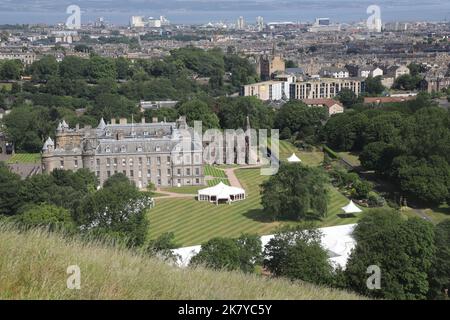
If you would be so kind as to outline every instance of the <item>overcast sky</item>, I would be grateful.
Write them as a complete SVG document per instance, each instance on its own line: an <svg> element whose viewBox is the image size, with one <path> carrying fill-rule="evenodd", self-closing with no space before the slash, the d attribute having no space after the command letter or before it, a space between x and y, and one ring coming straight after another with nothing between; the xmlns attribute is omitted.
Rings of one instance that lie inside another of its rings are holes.
<svg viewBox="0 0 450 320"><path fill-rule="evenodd" d="M32 23L41 22L52 23L65 20L67 16L65 10L68 5L75 4L81 7L85 22L93 20L97 17L102 16L113 22L126 24L130 15L143 15L154 16L165 15L174 22L183 23L201 23L220 20L235 21L240 14L253 23L255 16L262 15L267 20L311 21L318 16L325 16L341 22L359 21L367 18L366 9L370 4L378 4L382 9L382 16L386 21L399 20L427 20L442 21L450 18L450 0L303 0L0 0L0 23Z"/></svg>

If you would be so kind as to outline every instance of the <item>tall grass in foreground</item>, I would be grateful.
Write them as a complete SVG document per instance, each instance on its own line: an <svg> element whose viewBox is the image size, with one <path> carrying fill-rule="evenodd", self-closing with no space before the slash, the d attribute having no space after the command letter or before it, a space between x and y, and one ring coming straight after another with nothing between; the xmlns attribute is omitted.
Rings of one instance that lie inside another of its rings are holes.
<svg viewBox="0 0 450 320"><path fill-rule="evenodd" d="M160 261L125 249L104 244L98 241L88 242L65 238L57 234L37 229L26 231L19 231L14 227L0 223L0 299L359 299L358 295L303 283L293 283L286 280L265 278L261 276L243 274L236 272L220 272L202 269L181 269L170 266ZM69 275L65 273L69 265L78 265L81 270L81 290L67 290L66 282Z"/></svg>

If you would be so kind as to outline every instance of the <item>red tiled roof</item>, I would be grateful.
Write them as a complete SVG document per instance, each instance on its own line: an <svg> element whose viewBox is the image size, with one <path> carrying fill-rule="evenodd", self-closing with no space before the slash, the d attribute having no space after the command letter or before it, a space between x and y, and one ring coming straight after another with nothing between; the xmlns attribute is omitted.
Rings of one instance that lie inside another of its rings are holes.
<svg viewBox="0 0 450 320"><path fill-rule="evenodd" d="M337 104L341 106L343 106L340 102L333 99L304 99L302 100L305 104L310 105L321 105L325 106L329 108Z"/></svg>
<svg viewBox="0 0 450 320"><path fill-rule="evenodd" d="M415 100L416 98L416 96L410 96L406 97L368 97L364 98L364 103L366 104L370 104L377 103L375 104L384 103L404 102L406 101Z"/></svg>

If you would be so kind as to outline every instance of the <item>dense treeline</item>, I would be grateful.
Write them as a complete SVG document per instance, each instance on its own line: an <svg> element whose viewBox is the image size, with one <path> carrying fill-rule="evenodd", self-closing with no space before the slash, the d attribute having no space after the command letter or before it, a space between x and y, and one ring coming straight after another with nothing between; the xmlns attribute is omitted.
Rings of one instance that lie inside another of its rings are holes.
<svg viewBox="0 0 450 320"><path fill-rule="evenodd" d="M108 119L115 117L134 117L138 122L142 116L137 105L140 100L176 100L181 101L176 110L166 109L146 112L145 117L159 117L160 119L175 120L179 114L188 115L188 121L203 120L206 128L219 126L219 118L213 111L213 97L236 92L241 85L257 80L255 68L248 60L233 54L224 54L219 48L207 51L191 47L171 51L171 56L162 59L130 61L124 58L112 59L91 55L90 60L68 55L61 63L51 56L46 56L24 69L18 61L5 61L0 64L0 79L18 80L21 75L32 75L32 81L13 83L9 91L4 86L0 93L0 107L13 110L4 121L7 132L15 144L16 150L20 152L38 152L44 139L53 133L58 121L64 118L72 127L76 124L95 126L101 117ZM252 109L253 104L262 111L262 105L253 100L248 108ZM271 126L271 119L265 120L265 127ZM242 127L245 123L240 118L238 127ZM81 115L75 111L82 108ZM198 77L207 80L197 81ZM267 109L262 112L268 114Z"/></svg>
<svg viewBox="0 0 450 320"><path fill-rule="evenodd" d="M337 150L361 152L360 157L361 162L364 167L392 180L406 196L430 204L439 204L450 200L450 113L446 110L435 106L427 95L420 95L417 100L404 103L394 104L375 109L364 108L332 117L328 122L323 130L324 138L329 146Z"/></svg>

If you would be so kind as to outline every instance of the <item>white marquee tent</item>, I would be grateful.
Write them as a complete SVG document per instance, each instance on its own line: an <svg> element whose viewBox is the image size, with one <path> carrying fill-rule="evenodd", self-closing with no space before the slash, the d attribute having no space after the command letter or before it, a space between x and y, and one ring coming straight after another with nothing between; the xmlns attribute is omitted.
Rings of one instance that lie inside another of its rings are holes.
<svg viewBox="0 0 450 320"><path fill-rule="evenodd" d="M205 188L207 189L202 189L198 191L198 201L207 201L218 204L220 200L221 201L225 201L229 203L245 199L246 195L245 190L237 187L231 187L221 182L213 187Z"/></svg>
<svg viewBox="0 0 450 320"><path fill-rule="evenodd" d="M353 201L349 201L351 202L346 206L341 209L347 214L359 213L363 211L355 205Z"/></svg>
<svg viewBox="0 0 450 320"><path fill-rule="evenodd" d="M297 163L302 162L300 158L297 157L295 153L293 153L287 160L288 162L293 163Z"/></svg>

